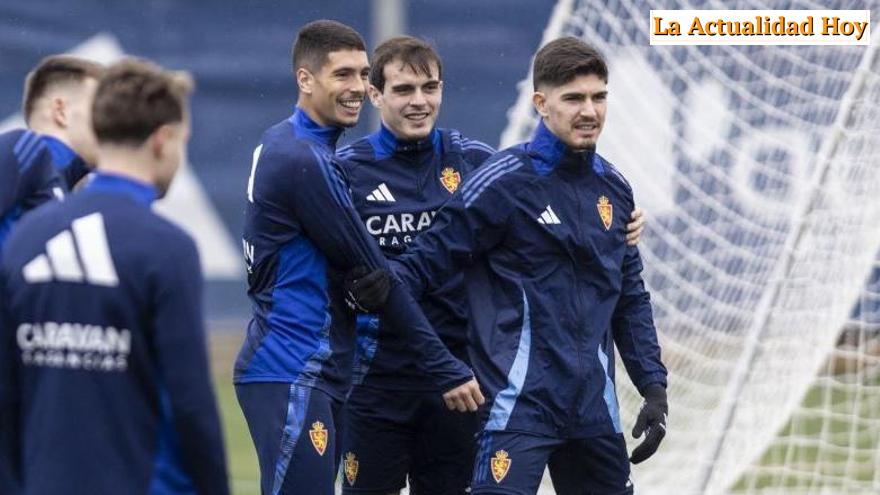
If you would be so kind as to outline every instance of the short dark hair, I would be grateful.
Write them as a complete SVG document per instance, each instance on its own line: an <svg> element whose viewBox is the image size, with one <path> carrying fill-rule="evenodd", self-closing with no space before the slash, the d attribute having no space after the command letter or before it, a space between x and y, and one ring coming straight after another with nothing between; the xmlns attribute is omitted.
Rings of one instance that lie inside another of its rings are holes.
<svg viewBox="0 0 880 495"><path fill-rule="evenodd" d="M569 36L552 41L539 50L535 58L533 72L533 82L535 91L541 85L559 86L569 83L578 76L594 74L607 83L608 79L608 70L606 62L597 49L577 38Z"/></svg>
<svg viewBox="0 0 880 495"><path fill-rule="evenodd" d="M88 78L100 79L104 72L104 67L98 63L78 57L67 55L52 55L42 59L37 65L27 76L25 80L22 109L25 120L29 121L30 116L33 112L37 101L46 94L49 89L57 85L68 83L79 83Z"/></svg>
<svg viewBox="0 0 880 495"><path fill-rule="evenodd" d="M439 56L435 49L426 41L410 36L399 36L387 40L376 47L373 54L370 75L370 83L380 91L384 90L385 81L384 68L395 60L410 68L413 72L431 76L431 64L436 64L438 72L437 77L442 78L442 64Z"/></svg>
<svg viewBox="0 0 880 495"><path fill-rule="evenodd" d="M317 72L326 63L329 53L343 50L366 51L366 45L360 34L352 28L339 22L331 20L318 20L306 24L298 33L292 48L292 64L294 73L303 66L313 72Z"/></svg>
<svg viewBox="0 0 880 495"><path fill-rule="evenodd" d="M109 143L139 146L160 126L183 121L187 107L187 99L193 88L192 78L188 73L167 70L153 63L144 60L129 58L116 63L108 68L97 89L92 108L92 121L96 137L99 143Z"/></svg>

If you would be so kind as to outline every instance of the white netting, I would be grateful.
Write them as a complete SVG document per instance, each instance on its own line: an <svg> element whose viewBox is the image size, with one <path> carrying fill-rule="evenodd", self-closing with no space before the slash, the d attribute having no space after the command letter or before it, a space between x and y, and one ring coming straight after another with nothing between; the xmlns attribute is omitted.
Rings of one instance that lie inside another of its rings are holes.
<svg viewBox="0 0 880 495"><path fill-rule="evenodd" d="M668 437L657 456L633 470L638 493L756 493L769 494L880 493L880 271L874 262L880 246L880 50L871 47L651 47L648 43L649 9L822 9L877 8L880 3L717 1L670 2L561 0L547 29L545 41L564 35L582 37L605 53L610 63L608 123L598 149L633 182L637 202L647 209L651 222L641 247L670 379L670 420ZM525 80L501 145L526 140L536 120L530 107L531 81ZM620 367L617 379L624 423L631 426L640 401Z"/></svg>

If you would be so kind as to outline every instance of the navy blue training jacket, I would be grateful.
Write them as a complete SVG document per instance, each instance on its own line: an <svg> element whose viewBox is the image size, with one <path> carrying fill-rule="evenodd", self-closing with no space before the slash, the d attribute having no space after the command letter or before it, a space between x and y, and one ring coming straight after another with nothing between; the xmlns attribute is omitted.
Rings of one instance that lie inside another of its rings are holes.
<svg viewBox="0 0 880 495"><path fill-rule="evenodd" d="M19 129L0 134L0 249L13 225L25 213L34 208L63 194L67 189L53 167L53 160L46 138L24 129Z"/></svg>
<svg viewBox="0 0 880 495"><path fill-rule="evenodd" d="M235 383L240 384L258 382L292 382L317 388L340 400L344 398L350 386L355 336L355 317L344 305L342 276L355 267L386 268L387 264L379 249L362 224L353 206L344 172L334 154L341 127L320 127L300 108L294 115L267 130L255 152L247 192L246 216L243 240L253 314L235 369ZM388 300L380 315L417 350L422 370L429 370L435 386L446 391L472 378L472 372L465 364L451 355L431 328L418 306L398 280L394 278Z"/></svg>
<svg viewBox="0 0 880 495"><path fill-rule="evenodd" d="M33 211L18 224L8 240L0 271L0 471L13 472L25 495L63 494L226 494L228 486L220 424L209 373L202 309L202 278L195 244L187 234L151 211L155 188L120 176L99 173L81 192ZM0 493L17 493L7 480Z"/></svg>
<svg viewBox="0 0 880 495"><path fill-rule="evenodd" d="M342 159L349 180L353 201L362 221L387 258L400 255L417 236L431 226L435 214L458 188L462 180L495 152L484 143L463 137L459 131L435 128L426 139L418 141L400 141L383 125L380 130L338 150L337 156ZM364 315L358 318L359 335L354 377L354 383L390 389L430 390L434 385L418 370L417 355L397 332L381 331L380 319L374 315ZM466 360L467 320L465 296L461 286L464 277L460 273L441 286L427 293L419 303L432 326L454 355Z"/></svg>
<svg viewBox="0 0 880 495"><path fill-rule="evenodd" d="M519 431L571 439L621 431L614 381L613 344L617 345L631 379L641 391L649 384L666 384L666 368L662 365L649 297L641 278L642 265L637 248L625 244L625 225L634 206L631 187L612 165L597 154L571 152L541 122L530 142L497 153L467 180L436 217L434 227L417 238L407 253L391 262L397 272L416 295L442 284L458 270L467 269L466 282L470 312L471 363L489 400L484 410L487 430Z"/></svg>

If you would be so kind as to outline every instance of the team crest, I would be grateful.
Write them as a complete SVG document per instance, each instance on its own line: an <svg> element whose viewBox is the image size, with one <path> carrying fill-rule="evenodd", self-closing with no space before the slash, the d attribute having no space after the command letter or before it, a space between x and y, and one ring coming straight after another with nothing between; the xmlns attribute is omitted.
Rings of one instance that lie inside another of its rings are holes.
<svg viewBox="0 0 880 495"><path fill-rule="evenodd" d="M348 452L345 457L344 464L344 470L345 476L350 486L354 486L358 472L359 463L356 458L355 454L351 452Z"/></svg>
<svg viewBox="0 0 880 495"><path fill-rule="evenodd" d="M613 206L609 200L606 196L601 196L598 201L597 206L598 212L604 226L606 230L609 230L612 224L613 214Z"/></svg>
<svg viewBox="0 0 880 495"><path fill-rule="evenodd" d="M455 192L459 186L461 182L461 176L459 172L455 170L451 167L445 167L441 172L440 182L451 194Z"/></svg>
<svg viewBox="0 0 880 495"><path fill-rule="evenodd" d="M312 444L319 455L323 456L327 448L328 436L328 432L325 428L323 422L317 421L312 424L312 428L309 433Z"/></svg>
<svg viewBox="0 0 880 495"><path fill-rule="evenodd" d="M508 456L508 453L504 450L500 450L495 453L495 457L491 458L491 469L493 477L498 484L507 476L511 464L511 460Z"/></svg>

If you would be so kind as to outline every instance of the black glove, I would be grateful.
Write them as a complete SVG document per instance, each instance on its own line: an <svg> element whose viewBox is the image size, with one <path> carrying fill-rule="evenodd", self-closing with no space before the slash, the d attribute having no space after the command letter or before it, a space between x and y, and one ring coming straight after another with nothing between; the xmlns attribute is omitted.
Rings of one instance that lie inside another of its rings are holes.
<svg viewBox="0 0 880 495"><path fill-rule="evenodd" d="M352 310L366 313L375 312L385 304L390 288L390 279L387 271L383 269L378 269L370 271L365 267L361 266L350 271L345 277L344 286L346 303Z"/></svg>
<svg viewBox="0 0 880 495"><path fill-rule="evenodd" d="M645 439L633 451L630 459L633 464L641 463L650 457L655 453L666 433L666 424L668 409L666 389L660 385L654 384L647 387L644 392L644 402L638 415L637 420L632 432L633 438L638 438L645 432Z"/></svg>

